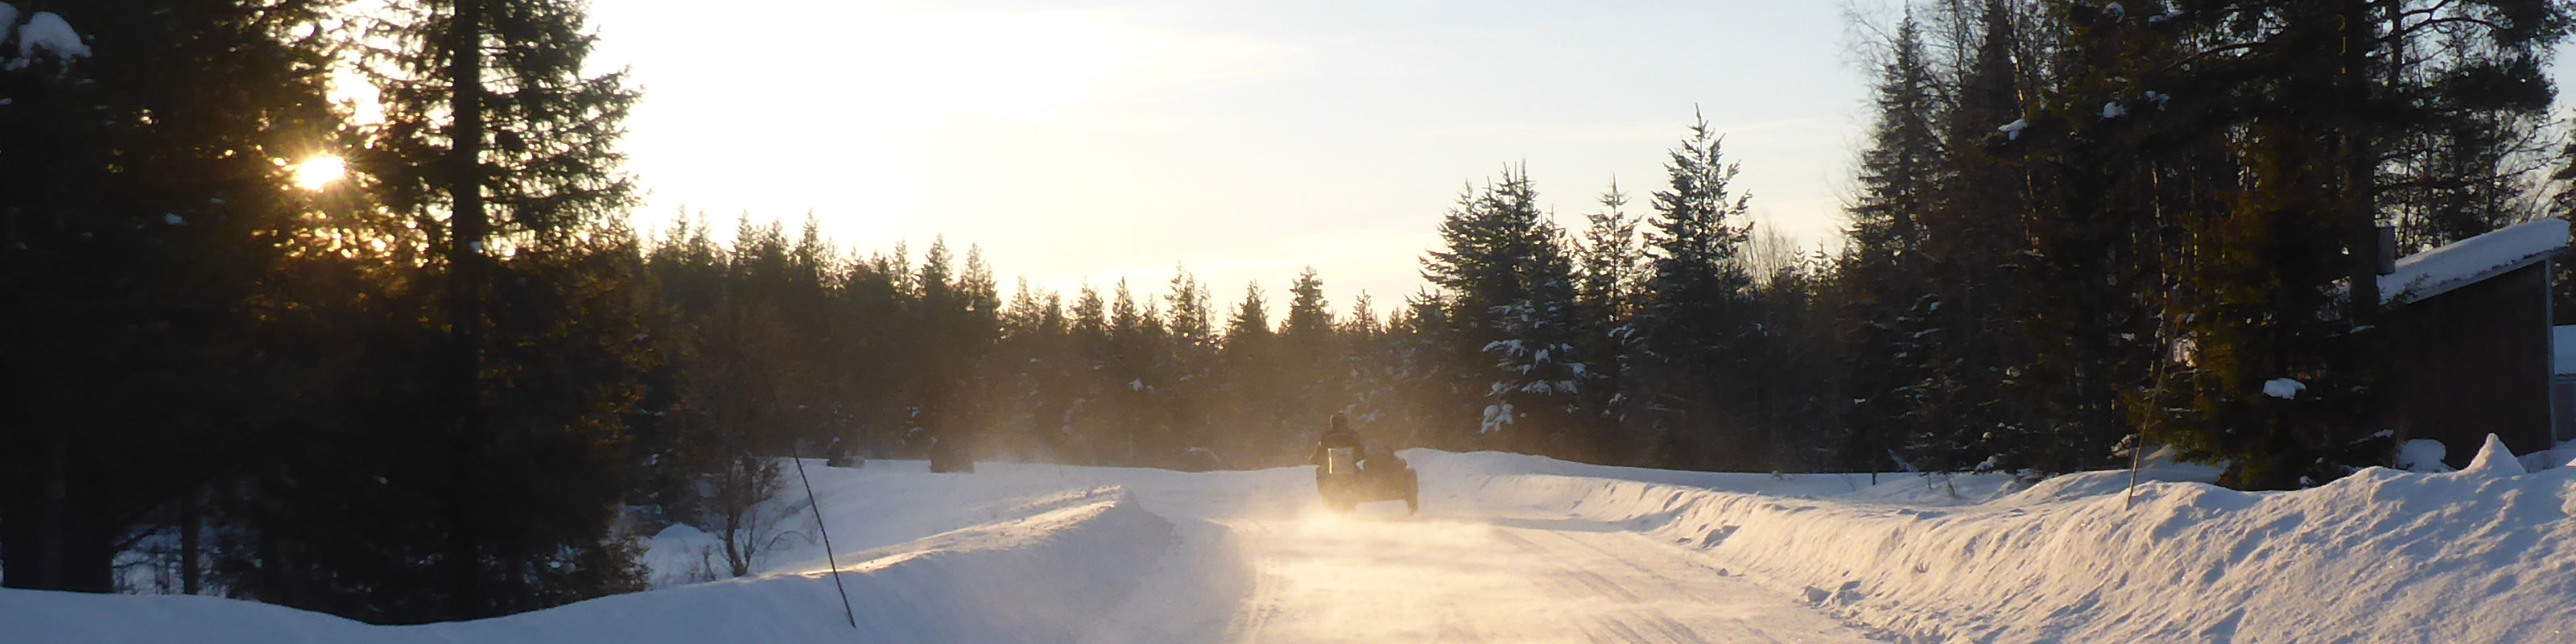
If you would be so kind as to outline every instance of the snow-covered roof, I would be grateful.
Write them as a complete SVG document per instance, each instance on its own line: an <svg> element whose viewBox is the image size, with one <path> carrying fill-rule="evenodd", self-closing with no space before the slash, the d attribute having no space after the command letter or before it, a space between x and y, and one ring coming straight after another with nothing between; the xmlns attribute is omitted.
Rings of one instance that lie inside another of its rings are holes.
<svg viewBox="0 0 2576 644"><path fill-rule="evenodd" d="M2576 375L2576 325L2553 326L2552 336L2553 373L2562 376Z"/></svg>
<svg viewBox="0 0 2576 644"><path fill-rule="evenodd" d="M2539 262L2563 250L2569 242L2569 222L2558 219L2545 219L2511 226L2397 260L2393 274L2378 276L2381 298L2384 304L2399 304L2422 300Z"/></svg>

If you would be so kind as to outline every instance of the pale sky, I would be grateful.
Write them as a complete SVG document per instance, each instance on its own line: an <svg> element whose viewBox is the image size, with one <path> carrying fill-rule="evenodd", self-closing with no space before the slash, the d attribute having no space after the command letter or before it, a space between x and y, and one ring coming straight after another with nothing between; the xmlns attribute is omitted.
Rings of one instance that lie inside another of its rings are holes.
<svg viewBox="0 0 2576 644"><path fill-rule="evenodd" d="M1419 258L1437 243L1435 226L1463 188L1522 162L1561 224L1576 228L1615 175L1640 216L1663 181L1661 164L1698 109L1722 132L1757 215L1811 246L1833 238L1852 154L1865 129L1865 73L1850 63L1841 1L1711 0L1600 3L1179 0L937 3L791 0L740 0L725 3L593 0L599 63L628 64L645 92L624 147L649 194L639 227L662 228L680 207L704 212L726 237L738 213L796 224L811 210L841 247L875 251L909 240L916 259L934 235L984 248L1007 292L1016 276L1067 295L1085 278L1105 292L1123 276L1142 294L1162 294L1176 264L1195 272L1222 304L1239 301L1246 281L1259 280L1279 316L1288 282L1306 265L1317 268L1338 310L1365 289L1384 311L1420 288Z"/></svg>

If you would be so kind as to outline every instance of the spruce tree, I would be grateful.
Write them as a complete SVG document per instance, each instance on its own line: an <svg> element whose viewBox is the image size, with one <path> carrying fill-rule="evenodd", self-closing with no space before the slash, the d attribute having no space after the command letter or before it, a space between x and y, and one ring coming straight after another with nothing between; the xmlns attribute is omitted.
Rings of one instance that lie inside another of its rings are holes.
<svg viewBox="0 0 2576 644"><path fill-rule="evenodd" d="M1669 187L1653 194L1655 215L1647 234L1651 271L1644 286L1649 300L1636 319L1637 337L1647 358L1638 368L1639 386L1645 393L1647 439L1655 463L1687 467L1762 467L1769 445L1759 444L1741 412L1750 400L1743 353L1752 321L1748 315L1748 292L1753 282L1744 269L1743 247L1747 236L1750 194L1735 194L1730 187L1740 170L1722 159L1722 137L1701 117L1666 162Z"/></svg>
<svg viewBox="0 0 2576 644"><path fill-rule="evenodd" d="M289 391L318 389L342 374L312 351L277 340L338 313L364 279L356 263L320 259L309 219L344 223L346 192L296 190L288 165L337 150L346 140L341 119L326 100L331 41L315 32L332 3L289 0L262 4L93 2L20 3L12 24L0 25L0 45L22 62L0 70L0 139L8 142L0 167L0 305L12 312L0 340L11 385L0 401L0 522L0 576L9 587L105 592L117 589L111 566L125 537L166 522L201 525L203 502L271 461L293 426L287 405L307 402ZM57 19L84 38L76 43L37 43L20 37L19 23Z"/></svg>
<svg viewBox="0 0 2576 644"><path fill-rule="evenodd" d="M1314 268L1307 267L1291 282L1291 299L1275 341L1274 370L1281 397L1278 427L1255 450L1265 454L1297 454L1309 431L1319 427L1322 419L1350 404L1348 355L1350 343L1360 338L1347 337L1336 321L1324 294L1322 281ZM1364 329L1353 335L1366 335Z"/></svg>
<svg viewBox="0 0 2576 644"><path fill-rule="evenodd" d="M1941 181L1942 143L1933 126L1938 116L1935 81L1917 22L1909 12L1895 31L1873 85L1875 122L1859 163L1859 193L1845 211L1850 220L1834 286L1842 306L1838 314L1840 340L1852 361L1845 384L1849 404L1843 416L1851 443L1845 447L1849 465L1875 472L1894 464L1886 457L1907 440L1930 431L1922 412L1931 347L1921 308L1928 293L1921 275L1921 224L1935 205L1934 191Z"/></svg>
<svg viewBox="0 0 2576 644"><path fill-rule="evenodd" d="M2190 451L2234 460L2222 483L2244 488L2289 488L2332 480L2357 465L2385 463L2390 447L2364 431L2375 410L2376 364L2383 340L2372 333L2385 299L2375 279L2375 228L2391 187L2382 171L2390 142L2441 130L2457 119L2511 113L2545 103L2550 92L2529 58L2565 37L2568 8L2545 0L2499 0L2473 3L2413 2L2329 5L2298 2L2247 2L2185 14L2167 22L2193 38L2194 53L2220 50L2245 52L2177 74L2177 103L2200 98L2209 137L2241 132L2235 145L2247 152L2240 192L2217 216L2195 217L2182 223L2194 241L2184 269L2193 299L2167 309L2168 322L2190 343L2188 368L2178 379L2194 413L2166 424L2162 433ZM2409 53L2443 41L2464 41L2498 55L2430 60ZM2307 392L2290 401L2262 395L2261 383L2280 378L2300 380Z"/></svg>
<svg viewBox="0 0 2576 644"><path fill-rule="evenodd" d="M584 8L573 0L423 0L390 4L360 42L369 49L362 68L376 86L385 114L354 166L375 180L372 195L389 210L424 222L446 261L430 266L448 286L442 314L451 338L445 427L432 428L435 460L448 468L437 505L445 537L438 575L443 611L381 617L396 620L470 618L527 610L634 587L633 578L579 579L553 572L580 567L627 567L607 531L617 495L584 486L542 487L497 464L516 457L494 451L528 441L562 441L555 475L616 463L619 427L603 420L623 413L633 393L583 399L578 406L514 394L542 389L529 379L567 376L512 350L535 337L562 337L626 326L579 307L592 303L583 255L599 251L585 238L632 206L637 198L615 146L636 95L619 72L600 74L583 68L595 36L584 26ZM635 374L607 363L633 364L633 358L601 355L600 369L584 374L605 392L631 388ZM500 306L508 300L553 308ZM522 507L564 510L513 514Z"/></svg>
<svg viewBox="0 0 2576 644"><path fill-rule="evenodd" d="M1275 436L1282 434L1282 401L1286 397L1278 368L1281 362L1279 339L1272 327L1266 299L1257 282L1247 283L1242 299L1228 319L1223 340L1224 349L1222 373L1224 404L1232 419L1227 428L1229 445L1240 454L1273 447Z"/></svg>
<svg viewBox="0 0 2576 644"><path fill-rule="evenodd" d="M1578 433L1571 425L1574 378L1567 375L1579 361L1573 355L1576 284L1562 231L1544 218L1525 170L1513 168L1480 191L1467 192L1439 227L1444 245L1424 259L1424 275L1443 295L1433 300L1446 309L1438 318L1447 326L1437 337L1458 371L1442 373L1460 380L1455 387L1471 387L1485 399L1475 432L1486 442L1537 450Z"/></svg>

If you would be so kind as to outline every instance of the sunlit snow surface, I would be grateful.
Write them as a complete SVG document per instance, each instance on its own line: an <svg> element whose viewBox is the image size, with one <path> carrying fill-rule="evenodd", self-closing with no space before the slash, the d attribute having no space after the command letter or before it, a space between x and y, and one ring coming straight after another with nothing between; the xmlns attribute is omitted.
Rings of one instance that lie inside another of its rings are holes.
<svg viewBox="0 0 2576 644"><path fill-rule="evenodd" d="M670 569L694 559L706 536L674 529L651 542L664 588L481 622L384 628L274 607L216 599L0 591L0 640L46 642L829 642L1806 641L2122 641L2576 641L2576 469L2521 473L2516 459L2489 454L2464 472L2426 475L2373 468L2316 490L2245 494L2205 485L2214 469L2152 463L2130 505L2127 472L2080 473L2017 490L2004 476L1918 476L1715 474L1588 466L1523 455L1407 452L1422 475L1425 511L1414 517L1385 502L1342 516L1318 508L1308 468L1212 473L985 463L975 475L930 475L919 461L876 461L859 470L809 465L862 632L848 626L802 498L770 509L780 546L747 578L691 584Z"/></svg>

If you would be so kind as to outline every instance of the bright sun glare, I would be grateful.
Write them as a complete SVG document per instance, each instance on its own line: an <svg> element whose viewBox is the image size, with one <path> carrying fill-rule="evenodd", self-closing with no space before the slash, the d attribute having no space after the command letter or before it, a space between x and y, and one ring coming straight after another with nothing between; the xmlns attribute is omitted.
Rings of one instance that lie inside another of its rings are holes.
<svg viewBox="0 0 2576 644"><path fill-rule="evenodd" d="M339 157L332 155L317 155L306 160L295 168L293 182L299 188L318 191L343 178L346 172L344 161Z"/></svg>

